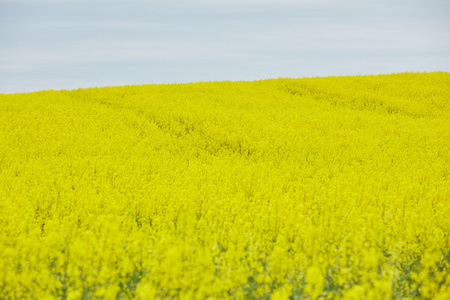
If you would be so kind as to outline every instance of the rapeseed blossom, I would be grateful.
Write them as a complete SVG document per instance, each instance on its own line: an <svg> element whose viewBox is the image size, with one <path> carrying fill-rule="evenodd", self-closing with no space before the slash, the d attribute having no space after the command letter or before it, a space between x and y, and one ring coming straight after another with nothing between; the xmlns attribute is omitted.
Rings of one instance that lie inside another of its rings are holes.
<svg viewBox="0 0 450 300"><path fill-rule="evenodd" d="M265 80L250 82L206 82L183 84L127 86L0 95L0 299L206 299L398 299L403 298L450 299L450 73L436 72L365 76Z"/></svg>

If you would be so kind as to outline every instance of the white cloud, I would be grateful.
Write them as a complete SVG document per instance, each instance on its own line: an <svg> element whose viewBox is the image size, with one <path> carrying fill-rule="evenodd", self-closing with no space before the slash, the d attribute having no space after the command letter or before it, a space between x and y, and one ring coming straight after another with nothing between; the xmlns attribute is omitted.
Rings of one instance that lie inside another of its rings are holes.
<svg viewBox="0 0 450 300"><path fill-rule="evenodd" d="M392 2L383 1L335 1L247 0L141 1L136 10L131 9L128 1L90 0L88 10L82 5L65 5L64 3L81 3L73 0L27 0L28 3L48 3L39 11L41 6L16 4L19 0L10 1L0 0L0 17L4 16L0 36L0 83L13 87L46 84L44 88L71 86L70 82L81 82L80 78L95 78L92 84L109 83L167 82L224 79L230 80L285 76L300 76L391 72L411 70L450 70L450 21L447 17L450 4L439 0L404 0ZM1 5L7 2L6 8L15 7L7 17ZM82 86L89 86L90 81L86 79ZM28 7L25 16L20 10ZM172 9L181 4L183 9ZM93 69L100 66L102 73ZM153 7L147 3L159 4ZM53 7L58 14L52 14ZM53 78L46 81L45 76Z"/></svg>

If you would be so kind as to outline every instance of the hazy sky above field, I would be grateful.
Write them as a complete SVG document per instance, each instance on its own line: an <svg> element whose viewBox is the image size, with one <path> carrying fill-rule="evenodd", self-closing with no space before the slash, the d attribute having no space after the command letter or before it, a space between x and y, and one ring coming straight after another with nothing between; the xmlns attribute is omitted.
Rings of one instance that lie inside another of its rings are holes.
<svg viewBox="0 0 450 300"><path fill-rule="evenodd" d="M0 0L0 93L115 85L225 80L251 80L284 77L373 74L412 71L450 71L450 0L353 1L347 0L342 1L236 0L185 1L165 0L158 1L54 0Z"/></svg>

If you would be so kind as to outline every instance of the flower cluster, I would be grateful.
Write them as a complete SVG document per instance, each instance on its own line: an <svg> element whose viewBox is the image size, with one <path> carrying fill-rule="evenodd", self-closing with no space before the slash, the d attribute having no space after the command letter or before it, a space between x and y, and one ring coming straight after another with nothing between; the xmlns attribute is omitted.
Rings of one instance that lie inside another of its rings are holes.
<svg viewBox="0 0 450 300"><path fill-rule="evenodd" d="M0 299L206 299L384 299L419 298L450 299L450 73L405 73L388 75L266 80L250 82L206 82L183 84L127 86L0 95Z"/></svg>

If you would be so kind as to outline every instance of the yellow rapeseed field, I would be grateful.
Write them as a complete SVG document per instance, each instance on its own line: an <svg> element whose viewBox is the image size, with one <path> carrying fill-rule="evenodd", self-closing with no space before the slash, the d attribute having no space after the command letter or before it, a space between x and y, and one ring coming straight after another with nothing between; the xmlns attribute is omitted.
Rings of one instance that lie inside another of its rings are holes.
<svg viewBox="0 0 450 300"><path fill-rule="evenodd" d="M450 299L450 73L405 73L388 75L266 80L250 82L217 82L96 88L0 95L0 299L364 299Z"/></svg>

